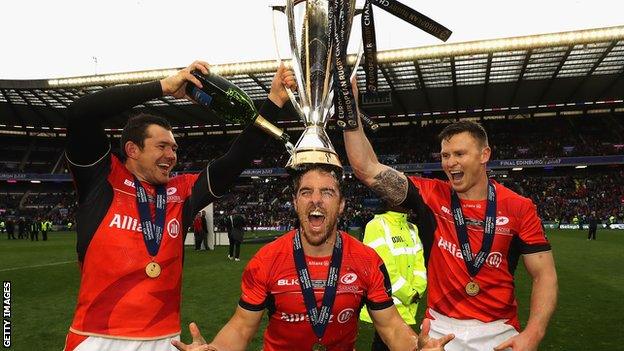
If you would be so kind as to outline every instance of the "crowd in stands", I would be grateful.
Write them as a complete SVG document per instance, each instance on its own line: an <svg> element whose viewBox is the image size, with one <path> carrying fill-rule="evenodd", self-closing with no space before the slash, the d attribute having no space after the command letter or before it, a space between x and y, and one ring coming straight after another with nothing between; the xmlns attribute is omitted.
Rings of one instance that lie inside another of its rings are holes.
<svg viewBox="0 0 624 351"><path fill-rule="evenodd" d="M620 223L624 222L624 188L621 180L624 176L624 170L621 169L598 174L592 172L574 175L549 175L539 174L527 175L521 174L498 180L516 191L532 199L536 205L541 218L544 222L573 223L574 217L587 218L593 210L600 220L606 223L607 219L612 216ZM291 207L292 194L287 179L273 179L270 183L258 182L246 186L238 187L222 200L215 202L215 213L229 214L235 212L243 214L255 226L278 226L294 222L294 212ZM380 207L380 202L374 194L355 179L346 177L343 184L345 195L347 200L344 216L345 226L360 226L368 221Z"/></svg>
<svg viewBox="0 0 624 351"><path fill-rule="evenodd" d="M622 181L624 174L623 170L605 173L598 173L581 176L573 176L543 177L535 176L516 179L516 183L521 187L522 191L536 203L540 215L543 220L564 223L573 223L575 217L582 219L587 218L593 210L598 218L604 221L614 215L620 222L624 221L624 187Z"/></svg>
<svg viewBox="0 0 624 351"><path fill-rule="evenodd" d="M609 115L605 117L585 116L507 120L491 120L482 122L488 131L493 151L492 159L510 159L613 155L624 155L624 143L621 138L624 128L622 122ZM615 217L624 223L624 189L622 182L624 171L619 167L580 174L576 172L552 174L548 172L529 175L511 173L508 181L535 201L543 220L570 223L576 217L586 216L594 210L599 218ZM230 194L215 202L215 216L237 212L244 215L250 225L258 227L271 226L289 227L295 220L291 202L291 192L287 178L241 179ZM49 217L56 223L71 221L76 207L71 183L53 185L39 184L30 186L22 182L21 188L3 182L0 188L0 216ZM373 134L369 133L373 146L382 162L386 164L440 162L438 134L444 125L430 124L421 126L386 127ZM26 138L22 136L9 136L0 140L0 172L19 173L67 173L64 163L59 161L64 145L62 138ZM177 138L179 147L177 171L186 172L198 171L212 160L225 153L235 134ZM370 218L378 204L376 197L354 179L347 177L345 181L345 193L348 199L342 226L360 226ZM262 168L283 167L289 158L285 148L277 142L270 142L249 168ZM341 133L330 129L330 137L343 163L347 164ZM291 135L291 139L296 142L298 135ZM113 140L113 148L117 147L118 140Z"/></svg>
<svg viewBox="0 0 624 351"><path fill-rule="evenodd" d="M541 118L510 120L490 120L482 122L488 131L493 151L492 159L552 158L557 157L615 155L624 154L624 143L621 137L624 132L624 125L615 117L609 115L601 117L586 116ZM377 133L370 134L371 141L380 159L387 164L398 164L439 162L439 142L436 137L445 124L430 124L421 126L382 127ZM0 142L0 172L55 173L66 172L63 162L59 162L64 146L62 138L30 138L12 136L3 138ZM179 138L178 171L197 171L211 160L225 153L236 134L197 136ZM260 168L283 167L287 161L288 155L284 147L277 142L270 142L249 168ZM347 160L345 156L341 132L329 131L330 137L342 161L346 164ZM292 133L290 139L296 142L299 135ZM113 140L113 149L118 149L118 140Z"/></svg>
<svg viewBox="0 0 624 351"><path fill-rule="evenodd" d="M541 218L544 222L573 223L579 218L581 222L593 211L604 224L612 215L618 223L624 223L624 189L622 182L624 171L621 166L611 170L604 170L597 172L583 172L573 171L567 175L563 173L552 175L537 172L529 175L519 172L499 181L525 196L530 197L536 205ZM215 226L221 223L221 217L236 213L244 215L248 225L254 227L275 227L288 228L293 226L296 220L295 213L292 207L292 191L289 178L273 178L241 179L229 193L214 203ZM48 218L55 224L60 225L72 222L76 207L74 191L66 188L65 192L29 193L24 200L24 193L0 193L0 211L0 217L29 218ZM374 194L351 176L347 175L343 182L343 190L347 201L341 224L342 228L363 226L380 207L380 202ZM437 176L444 177L440 172Z"/></svg>

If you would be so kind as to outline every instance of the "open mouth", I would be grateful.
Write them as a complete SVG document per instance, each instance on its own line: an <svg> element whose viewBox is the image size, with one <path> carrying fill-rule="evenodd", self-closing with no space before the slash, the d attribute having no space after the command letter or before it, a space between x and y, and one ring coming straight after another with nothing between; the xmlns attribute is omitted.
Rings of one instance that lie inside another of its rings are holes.
<svg viewBox="0 0 624 351"><path fill-rule="evenodd" d="M311 212L310 212L308 216L308 221L310 224L314 229L319 229L321 228L323 224L325 219L325 215L320 211L319 210L315 210Z"/></svg>
<svg viewBox="0 0 624 351"><path fill-rule="evenodd" d="M168 173L170 169L170 164L166 163L160 163L157 165L160 170L165 173Z"/></svg>
<svg viewBox="0 0 624 351"><path fill-rule="evenodd" d="M451 179L453 182L457 182L461 181L464 175L465 174L461 171L450 171Z"/></svg>

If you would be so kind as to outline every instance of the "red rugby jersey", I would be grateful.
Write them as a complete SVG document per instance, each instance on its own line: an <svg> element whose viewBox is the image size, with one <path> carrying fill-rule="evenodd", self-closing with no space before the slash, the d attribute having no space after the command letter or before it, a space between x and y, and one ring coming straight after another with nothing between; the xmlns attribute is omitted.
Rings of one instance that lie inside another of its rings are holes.
<svg viewBox="0 0 624 351"><path fill-rule="evenodd" d="M194 209L186 205L198 175L183 175L172 178L167 185L167 201L165 226L159 251L154 260L163 270L158 278L149 278L145 272L145 267L151 260L143 239L137 205L133 176L115 156L108 155L95 165L84 168L74 165L72 169L75 177L90 189L92 199L82 204L78 215L81 219L78 223L78 247L81 260L81 281L75 315L70 330L78 334L140 339L156 339L180 334L180 297L182 270L183 239ZM142 183L148 194L153 216L155 188L149 184ZM95 228L91 238L86 238L89 226ZM102 218L98 213L105 213ZM90 179L88 184L84 179Z"/></svg>
<svg viewBox="0 0 624 351"><path fill-rule="evenodd" d="M259 250L244 270L242 280L242 294L239 304L242 308L254 311L268 309L269 323L264 335L264 350L310 350L318 340L309 322L296 271L293 254L293 239L296 231L291 231ZM364 303L370 308L379 310L392 306L390 281L383 262L374 250L364 245L346 233L340 232L344 245L343 255L337 287L337 293L330 320L321 342L330 350L353 350L356 337L359 312ZM306 262L314 288L317 304L321 305L331 257L314 257L306 256Z"/></svg>
<svg viewBox="0 0 624 351"><path fill-rule="evenodd" d="M513 276L520 254L527 254L550 250L550 246L542 228L535 206L530 199L520 196L502 185L495 182L497 209L495 236L490 253L475 279L481 288L478 294L472 298L465 291L465 285L471 280L463 259L452 215L451 198L451 185L445 181L415 177L408 177L418 190L419 197L414 201L407 200L405 204L416 204L417 209L424 220L423 226L419 224L419 234L426 248L428 280L428 307L449 317L460 319L475 319L485 322L503 319L519 330ZM469 241L473 255L477 254L482 247L483 227L487 200L478 201L460 200L468 231Z"/></svg>

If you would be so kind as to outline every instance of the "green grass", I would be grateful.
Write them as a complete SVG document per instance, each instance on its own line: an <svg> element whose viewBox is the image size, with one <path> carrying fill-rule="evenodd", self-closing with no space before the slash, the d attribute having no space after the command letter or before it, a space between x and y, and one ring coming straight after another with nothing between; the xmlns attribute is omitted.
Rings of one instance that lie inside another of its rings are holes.
<svg viewBox="0 0 624 351"><path fill-rule="evenodd" d="M624 334L620 331L624 313L624 304L620 301L624 295L624 232L603 230L598 232L598 241L587 242L585 231L567 230L553 230L548 233L553 246L559 278L560 293L558 307L540 350L619 350L624 344ZM64 343L64 338L72 317L79 281L79 275L75 252L75 238L73 233L50 233L48 242L7 241L4 234L0 239L0 279L12 282L12 350L60 350ZM190 340L186 326L191 321L197 322L207 339L213 337L235 309L240 293L240 275L247 261L261 244L242 245L241 263L227 260L226 246L210 252L187 249L183 285L183 303L182 308L183 340ZM522 322L526 321L528 313L530 286L526 272L521 264L516 274L516 284ZM357 346L357 350L368 350L372 332L370 325L361 326ZM249 350L260 350L263 324ZM62 264L42 266L58 262Z"/></svg>

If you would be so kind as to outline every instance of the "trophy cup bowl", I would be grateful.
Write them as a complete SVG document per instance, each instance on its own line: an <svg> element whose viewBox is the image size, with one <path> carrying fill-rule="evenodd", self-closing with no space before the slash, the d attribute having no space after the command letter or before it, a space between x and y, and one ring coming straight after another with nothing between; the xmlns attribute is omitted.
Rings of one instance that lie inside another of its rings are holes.
<svg viewBox="0 0 624 351"><path fill-rule="evenodd" d="M274 11L284 10L287 19L289 44L292 61L292 67L298 86L298 100L290 93L291 101L305 125L305 129L295 145L294 150L286 166L287 169L296 170L304 168L310 164L328 164L343 169L338 156L325 130L330 114L333 96L332 87L332 49L333 41L330 31L331 12L332 0L287 0L286 5L278 10L274 7ZM347 43L352 21L355 14L355 0L349 0L349 13L341 13L347 20L346 31ZM274 32L276 43L278 35L275 24L276 19L274 15ZM295 10L299 11L300 15L295 18Z"/></svg>

